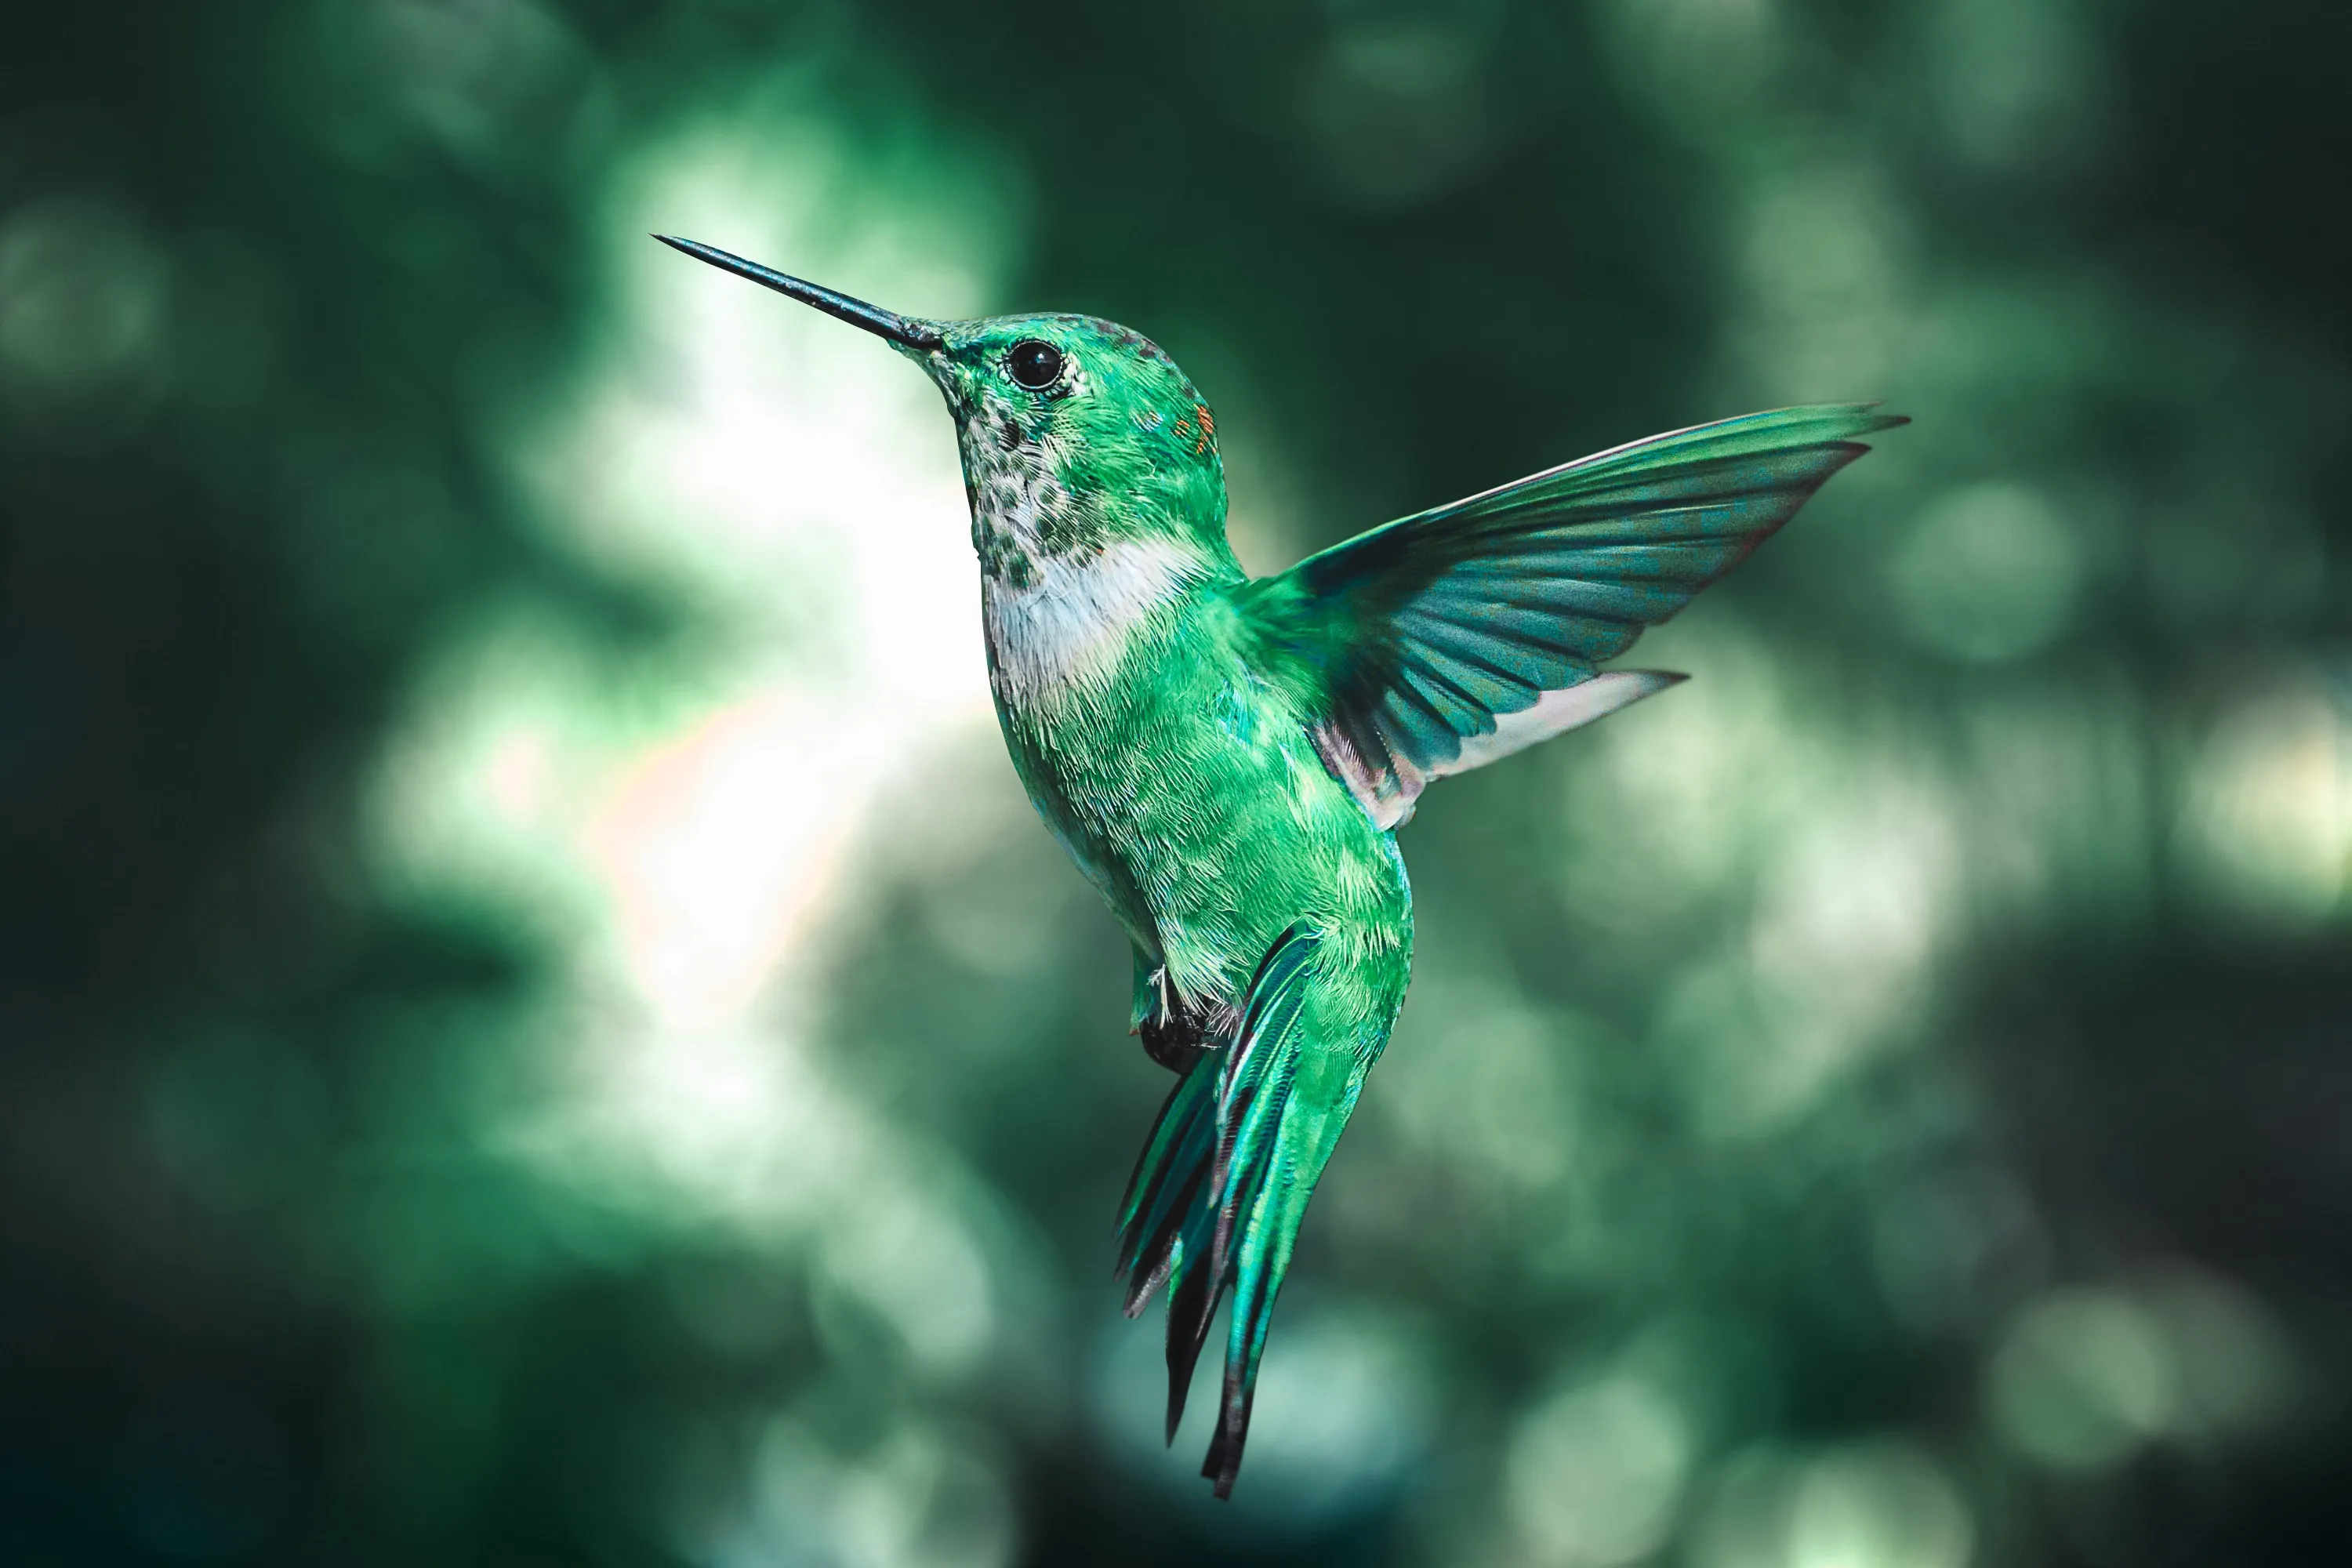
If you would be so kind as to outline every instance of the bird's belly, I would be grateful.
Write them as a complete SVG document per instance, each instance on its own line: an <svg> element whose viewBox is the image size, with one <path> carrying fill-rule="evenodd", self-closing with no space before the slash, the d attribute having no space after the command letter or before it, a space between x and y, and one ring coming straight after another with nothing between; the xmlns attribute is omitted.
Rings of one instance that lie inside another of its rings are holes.
<svg viewBox="0 0 2352 1568"><path fill-rule="evenodd" d="M1314 751L1303 721L1216 637L1173 636L1132 639L1101 684L1053 705L997 700L1010 750L1041 814L1150 957L1164 963L1180 994L1210 1006L1235 1004L1265 949L1293 921L1308 921L1339 941L1402 951L1409 939L1409 896L1392 837L1378 828Z"/></svg>

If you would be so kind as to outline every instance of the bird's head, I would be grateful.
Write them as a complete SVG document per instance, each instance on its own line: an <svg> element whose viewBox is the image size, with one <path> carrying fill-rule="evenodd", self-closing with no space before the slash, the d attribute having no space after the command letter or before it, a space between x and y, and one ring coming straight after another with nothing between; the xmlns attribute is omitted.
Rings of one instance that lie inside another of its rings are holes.
<svg viewBox="0 0 2352 1568"><path fill-rule="evenodd" d="M921 365L939 385L957 423L976 547L985 573L1018 586L1046 559L1082 556L1118 539L1153 539L1200 547L1205 568L1231 561L1223 535L1225 491L1214 416L1188 377L1157 344L1116 323L1079 315L1041 313L944 322L903 316L695 242L663 236L664 243L876 333Z"/></svg>

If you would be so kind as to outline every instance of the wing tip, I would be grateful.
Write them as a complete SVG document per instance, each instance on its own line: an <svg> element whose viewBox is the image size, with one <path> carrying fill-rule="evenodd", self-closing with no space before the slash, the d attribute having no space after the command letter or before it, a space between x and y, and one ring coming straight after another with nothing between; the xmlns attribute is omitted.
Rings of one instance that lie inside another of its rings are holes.
<svg viewBox="0 0 2352 1568"><path fill-rule="evenodd" d="M1874 399L1848 405L1864 422L1856 435L1874 435L1909 425L1914 422L1912 416L1905 414L1883 411L1883 402Z"/></svg>

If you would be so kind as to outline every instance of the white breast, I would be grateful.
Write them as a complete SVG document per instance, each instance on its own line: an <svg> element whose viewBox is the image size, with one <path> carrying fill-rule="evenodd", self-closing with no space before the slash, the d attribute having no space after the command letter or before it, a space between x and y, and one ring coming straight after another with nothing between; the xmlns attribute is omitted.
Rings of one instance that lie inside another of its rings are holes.
<svg viewBox="0 0 2352 1568"><path fill-rule="evenodd" d="M983 578L983 613L993 684L1000 699L1015 705L1051 700L1073 687L1097 687L1108 679L1129 637L1152 612L1180 595L1195 564L1191 552L1168 541L1114 542L1089 558L1038 558L1033 582L1018 589L997 578Z"/></svg>

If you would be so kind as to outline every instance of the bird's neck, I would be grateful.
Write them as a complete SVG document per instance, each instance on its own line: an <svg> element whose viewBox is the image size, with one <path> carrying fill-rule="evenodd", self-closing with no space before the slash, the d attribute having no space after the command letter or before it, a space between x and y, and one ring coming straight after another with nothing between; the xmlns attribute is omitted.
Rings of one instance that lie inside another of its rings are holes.
<svg viewBox="0 0 2352 1568"><path fill-rule="evenodd" d="M1186 600L1213 576L1208 565L1191 544L1166 537L1115 538L1090 551L1036 557L1017 583L1009 575L983 576L982 603L992 689L1001 704L1017 710L1053 711L1075 699L1101 698L1112 686L1138 640L1168 632Z"/></svg>
<svg viewBox="0 0 2352 1568"><path fill-rule="evenodd" d="M999 700L1015 709L1055 706L1075 691L1100 691L1125 656L1131 639L1200 584L1241 575L1223 535L1222 476L1209 492L1097 440L1079 453L1023 427L1016 417L982 415L962 420L960 441L972 521L972 542L982 574L984 616L993 683Z"/></svg>
<svg viewBox="0 0 2352 1568"><path fill-rule="evenodd" d="M971 517L973 544L984 579L1015 591L1043 585L1055 562L1076 570L1117 544L1159 544L1197 556L1204 572L1238 571L1224 538L1224 490L1221 463L1211 451L1203 463L1172 466L1156 459L1143 426L1113 416L1096 428L1063 433L1028 410L990 403L959 408L959 442Z"/></svg>

